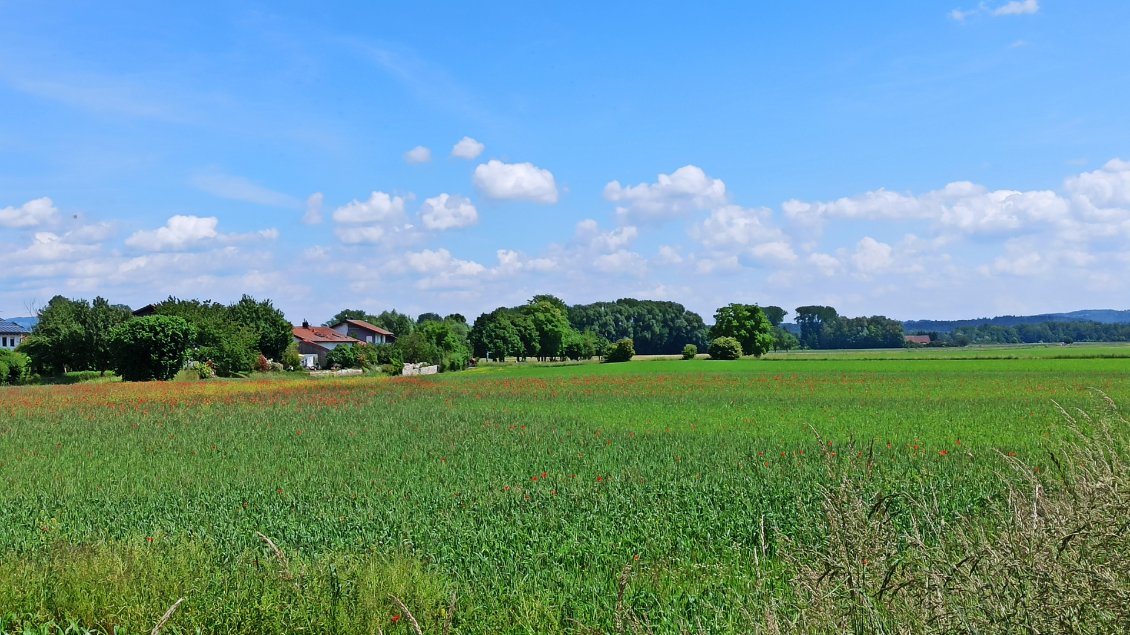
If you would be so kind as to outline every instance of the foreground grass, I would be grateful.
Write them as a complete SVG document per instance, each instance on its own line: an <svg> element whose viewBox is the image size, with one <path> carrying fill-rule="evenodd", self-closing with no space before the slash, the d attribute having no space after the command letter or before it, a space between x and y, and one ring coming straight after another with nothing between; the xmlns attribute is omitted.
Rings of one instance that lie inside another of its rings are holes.
<svg viewBox="0 0 1130 635"><path fill-rule="evenodd" d="M430 378L37 387L5 390L0 412L0 608L0 631L46 624L146 633L175 600L187 598L164 628L165 632L411 631L399 597L427 632L495 633L628 630L746 632L770 623L802 625L805 592L795 577L820 564L829 529L828 496L851 473L854 501L895 494L907 500L931 500L934 524L923 529L914 507L890 507L892 536L918 535L924 545L947 545L941 521L992 517L989 528L1004 526L991 512L1008 506L1010 487L1024 479L1006 467L1011 459L1049 470L1048 451L1071 441L1052 402L1093 408L1092 387L1130 403L1125 359L671 362L490 369ZM257 531L279 545L275 553Z"/></svg>

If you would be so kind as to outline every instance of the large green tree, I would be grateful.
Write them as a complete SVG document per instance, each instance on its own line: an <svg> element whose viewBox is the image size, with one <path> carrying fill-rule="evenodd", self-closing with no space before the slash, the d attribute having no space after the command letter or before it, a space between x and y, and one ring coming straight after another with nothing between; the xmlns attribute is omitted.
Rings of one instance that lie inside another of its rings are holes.
<svg viewBox="0 0 1130 635"><path fill-rule="evenodd" d="M551 296L536 296L528 304L522 307L522 313L529 318L537 333L538 343L537 352L538 358L549 359L560 357L565 339L573 331L562 303Z"/></svg>
<svg viewBox="0 0 1130 635"><path fill-rule="evenodd" d="M109 334L112 329L133 317L128 306L114 305L104 298L97 296L92 304L83 299L71 299L55 295L39 313L39 321L31 334L21 346L21 350L31 358L33 371L46 375L56 375L71 371L97 370L103 372L111 368Z"/></svg>
<svg viewBox="0 0 1130 635"><path fill-rule="evenodd" d="M229 307L232 321L251 330L256 335L258 351L269 359L280 361L288 345L293 340L292 326L279 309L275 308L270 300L257 301L248 295L243 295L241 300Z"/></svg>
<svg viewBox="0 0 1130 635"><path fill-rule="evenodd" d="M800 343L803 347L811 349L824 348L830 348L825 340L827 331L832 330L839 317L838 312L832 306L814 305L808 305L795 308L795 321L801 331L799 339Z"/></svg>
<svg viewBox="0 0 1130 635"><path fill-rule="evenodd" d="M571 324L576 331L592 331L610 342L626 338L632 339L637 353L643 355L680 353L687 344L705 348L707 331L701 316L674 302L645 300L626 298L611 302L600 302L569 307L568 315Z"/></svg>
<svg viewBox="0 0 1130 635"><path fill-rule="evenodd" d="M744 354L759 357L773 348L774 341L771 325L763 310L757 305L751 305L732 303L717 310L714 315L715 323L710 330L710 338L732 337L740 343Z"/></svg>
<svg viewBox="0 0 1130 635"><path fill-rule="evenodd" d="M194 337L193 328L182 318L163 315L151 315L122 323L111 331L110 344L113 350L114 369L124 380L131 381L168 380L175 376L183 366Z"/></svg>

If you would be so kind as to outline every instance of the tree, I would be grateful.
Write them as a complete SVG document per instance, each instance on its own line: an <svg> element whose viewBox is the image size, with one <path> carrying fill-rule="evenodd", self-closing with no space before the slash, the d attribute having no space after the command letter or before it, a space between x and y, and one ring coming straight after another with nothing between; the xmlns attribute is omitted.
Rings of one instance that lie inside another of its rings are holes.
<svg viewBox="0 0 1130 635"><path fill-rule="evenodd" d="M38 314L38 322L31 333L21 344L20 350L29 356L34 372L43 375L57 375L76 370L88 370L93 368L93 356L84 324L89 321L89 304L84 300L72 300L57 294Z"/></svg>
<svg viewBox="0 0 1130 635"><path fill-rule="evenodd" d="M465 325L450 321L427 321L420 326L417 333L433 345L439 353L438 363L441 371L462 370L468 365L471 355L471 349L467 341Z"/></svg>
<svg viewBox="0 0 1130 635"><path fill-rule="evenodd" d="M29 357L21 352L0 349L0 385L17 385L25 383L31 379L30 361Z"/></svg>
<svg viewBox="0 0 1130 635"><path fill-rule="evenodd" d="M444 320L438 313L430 312L426 312L421 314L417 317L416 324L418 325L422 325L427 322L440 322Z"/></svg>
<svg viewBox="0 0 1130 635"><path fill-rule="evenodd" d="M758 306L732 303L717 310L715 314L715 323L710 330L711 338L731 337L738 341L744 353L758 357L772 349L774 341L770 323L762 309Z"/></svg>
<svg viewBox="0 0 1130 635"><path fill-rule="evenodd" d="M507 356L522 356L525 349L520 333L511 318L512 310L501 307L489 313L483 313L475 321L469 332L469 340L474 356L482 358L488 357L503 362Z"/></svg>
<svg viewBox="0 0 1130 635"><path fill-rule="evenodd" d="M124 305L112 305L105 299L100 296L95 298L90 308L86 313L86 320L84 325L92 369L104 373L112 367L112 350L109 340L110 334L115 327L133 318L130 308Z"/></svg>
<svg viewBox="0 0 1130 635"><path fill-rule="evenodd" d="M281 311L275 308L269 300L257 301L247 295L243 295L241 299L229 308L232 322L250 328L257 336L257 350L269 359L280 360L288 344L293 340L292 327Z"/></svg>
<svg viewBox="0 0 1130 635"><path fill-rule="evenodd" d="M540 358L555 358L560 356L566 335L573 331L562 303L551 296L537 296L522 308L522 311L530 320L536 330L538 343L537 354Z"/></svg>
<svg viewBox="0 0 1130 635"><path fill-rule="evenodd" d="M771 305L762 308L768 320L773 327L779 327L788 312L780 307Z"/></svg>
<svg viewBox="0 0 1130 635"><path fill-rule="evenodd" d="M826 348L823 338L826 330L834 326L838 318L838 312L831 306L809 305L795 308L795 322L800 326L801 332L799 339L802 346L809 349Z"/></svg>
<svg viewBox="0 0 1130 635"><path fill-rule="evenodd" d="M365 311L361 309L343 309L336 314L328 321L322 326L331 327L351 319L365 321L376 324L372 321L374 317L370 315Z"/></svg>
<svg viewBox="0 0 1130 635"><path fill-rule="evenodd" d="M114 328L110 335L110 344L113 350L114 371L126 381L168 380L175 376L185 363L194 335L192 327L183 318L161 315L151 315L126 322Z"/></svg>
<svg viewBox="0 0 1130 635"><path fill-rule="evenodd" d="M192 326L195 333L189 355L197 362L210 362L217 375L224 377L238 376L253 370L260 352L260 334L250 326L237 322L230 307L207 300L180 300L172 296L153 307L155 314L182 318ZM254 313L253 309L247 308L248 313ZM288 346L294 338L288 338Z"/></svg>
<svg viewBox="0 0 1130 635"><path fill-rule="evenodd" d="M375 316L368 316L373 319L365 320L372 324L385 329L393 333L396 338L404 337L412 333L415 328L415 322L408 316L395 310L386 310Z"/></svg>
<svg viewBox="0 0 1130 635"><path fill-rule="evenodd" d="M585 305L574 305L568 309L569 324L577 331L589 330L609 340L617 340L625 337L632 338L637 354L677 354L687 342L704 348L706 343L706 328L700 315L685 309L682 305L672 302L625 298L612 302L601 302Z"/></svg>

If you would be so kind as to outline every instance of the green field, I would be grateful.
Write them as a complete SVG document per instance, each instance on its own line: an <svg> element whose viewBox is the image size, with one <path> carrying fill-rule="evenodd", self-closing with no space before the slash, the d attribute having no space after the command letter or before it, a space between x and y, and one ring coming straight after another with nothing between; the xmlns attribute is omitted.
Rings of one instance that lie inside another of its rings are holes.
<svg viewBox="0 0 1130 635"><path fill-rule="evenodd" d="M861 360L862 354L721 362L699 360L488 368L425 378L290 379L27 387L0 390L0 630L78 628L147 633L174 600L186 598L161 632L413 632L399 597L427 634L443 632L455 597L453 633L615 632L630 611L640 632L750 632L763 623L770 602L789 604L794 565L781 552L826 544L824 494L845 472L862 473L861 494L935 498L941 519L973 518L1001 504L1010 478L1010 456L1047 471L1049 453L1069 437L1057 406L1095 411L1100 390L1117 403L1130 403L1127 349L1062 347L1078 358L1025 353L1018 359L901 358ZM278 544L277 555L256 532Z"/></svg>

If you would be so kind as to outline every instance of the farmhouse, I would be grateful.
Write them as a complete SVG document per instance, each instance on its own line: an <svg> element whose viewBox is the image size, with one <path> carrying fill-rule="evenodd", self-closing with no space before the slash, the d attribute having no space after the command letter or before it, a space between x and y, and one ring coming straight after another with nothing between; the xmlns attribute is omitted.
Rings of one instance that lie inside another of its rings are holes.
<svg viewBox="0 0 1130 635"><path fill-rule="evenodd" d="M30 334L28 330L16 323L12 321L0 319L0 349L13 350L19 345L23 338Z"/></svg>
<svg viewBox="0 0 1130 635"><path fill-rule="evenodd" d="M339 334L348 336L369 344L380 344L395 342L395 335L389 331L362 320L348 319L329 328Z"/></svg>
<svg viewBox="0 0 1130 635"><path fill-rule="evenodd" d="M363 343L363 340L355 338L329 327L312 327L308 322L304 321L301 327L292 327L293 336L298 345L299 353L303 355L304 366L311 367L315 364L310 363L316 360L316 366L325 367L327 353L340 345L357 344Z"/></svg>
<svg viewBox="0 0 1130 635"><path fill-rule="evenodd" d="M906 344L917 345L929 345L931 341L930 336L926 335L905 335L904 340Z"/></svg>

